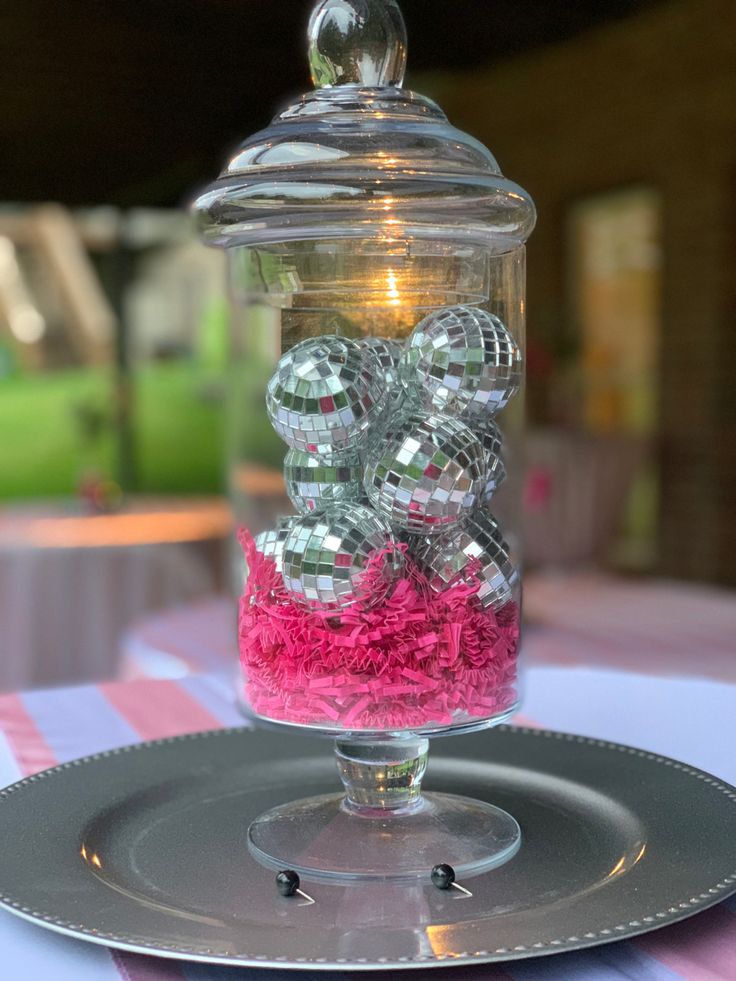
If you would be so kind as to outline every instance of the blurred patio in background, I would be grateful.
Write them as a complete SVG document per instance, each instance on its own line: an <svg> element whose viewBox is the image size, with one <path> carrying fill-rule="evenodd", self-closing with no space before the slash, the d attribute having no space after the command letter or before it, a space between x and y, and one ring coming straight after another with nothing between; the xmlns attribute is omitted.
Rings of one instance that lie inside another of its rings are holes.
<svg viewBox="0 0 736 981"><path fill-rule="evenodd" d="M232 525L228 497L245 489L265 516L286 510L279 465L240 473L231 488L225 478L229 324L223 255L196 242L184 207L189 194L214 174L234 136L254 130L285 85L308 88L305 78L267 78L269 41L250 68L228 53L217 72L185 75L200 35L188 21L167 47L169 23L133 14L125 23L85 2L83 36L80 10L59 22L70 100L54 106L54 70L32 71L43 50L23 45L32 100L6 91L0 101L16 136L0 176L0 690L159 672L169 676L235 661ZM528 434L524 499L530 649L541 659L583 658L563 614L580 590L591 589L591 630L603 639L613 634L622 593L634 580L660 611L666 595L677 596L701 623L726 623L736 572L736 519L730 500L736 475L733 318L736 283L736 151L730 138L736 126L736 41L722 26L733 12L726 0L665 0L612 6L609 16L582 3L578 21L551 22L545 44L514 7L518 36L492 41L484 3L466 5L480 26L463 65L456 47L428 52L411 84L437 98L455 123L498 150L500 161L537 199L541 220L530 247L527 369ZM233 26L234 12L201 0L187 10L201 9L210 34L199 54L203 63ZM237 13L242 27L278 35L280 16L266 0L255 0ZM107 83L104 56L114 28L126 40L109 70L120 79L142 72L128 92ZM421 36L422 2L402 4L414 41ZM96 112L78 102L87 77L97 78ZM27 33L26 13L16 11L3 46ZM264 326L263 357L275 362L280 351ZM292 2L284 13L284 31L300 25ZM58 19L56 5L33 1L28 7ZM544 647L533 624L558 631ZM243 438L265 442L269 434L246 431ZM637 622L651 630L643 600ZM56 145L45 164L38 148ZM73 132L87 136L75 153ZM83 38L98 37L97 56Z"/></svg>

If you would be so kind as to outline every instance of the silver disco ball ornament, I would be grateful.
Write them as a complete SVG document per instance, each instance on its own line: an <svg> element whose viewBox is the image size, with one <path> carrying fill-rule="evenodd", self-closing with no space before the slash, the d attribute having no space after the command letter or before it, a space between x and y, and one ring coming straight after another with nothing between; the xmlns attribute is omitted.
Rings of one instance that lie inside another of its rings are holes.
<svg viewBox="0 0 736 981"><path fill-rule="evenodd" d="M416 551L415 560L427 577L432 590L439 592L460 581L471 579L480 580L480 586L477 597L483 608L499 609L513 598L513 592L519 580L519 574L509 557L509 547L503 538L498 524L491 514L480 509L467 518L457 527L437 538L425 541ZM470 567L474 559L478 563L471 575Z"/></svg>
<svg viewBox="0 0 736 981"><path fill-rule="evenodd" d="M384 410L388 400L386 384L379 359L371 349L347 338L334 336L305 339L282 357L267 387L266 402L268 415L276 432L290 447L314 454L329 455L355 449L362 443L371 424Z"/></svg>
<svg viewBox="0 0 736 981"><path fill-rule="evenodd" d="M483 447L486 462L485 481L484 489L481 495L481 503L487 503L506 478L507 473L502 453L503 436L497 425L490 419L473 428Z"/></svg>
<svg viewBox="0 0 736 981"><path fill-rule="evenodd" d="M388 391L389 401L385 410L372 426L367 437L365 455L369 455L371 447L384 441L387 433L391 427L395 426L398 420L412 413L423 415L427 413L419 392L416 388L407 388L398 380Z"/></svg>
<svg viewBox="0 0 736 981"><path fill-rule="evenodd" d="M284 464L284 477L288 496L299 513L308 513L340 501L350 501L359 502L365 499L362 477L362 464L359 454L348 452L327 457L321 457L292 448L287 453Z"/></svg>
<svg viewBox="0 0 736 981"><path fill-rule="evenodd" d="M491 415L502 409L519 389L522 372L522 356L520 348L500 319L487 311L470 306L452 306L433 312L416 326L402 358L401 373L405 384L423 389L426 402L437 410L469 417Z"/></svg>
<svg viewBox="0 0 736 981"><path fill-rule="evenodd" d="M383 370L388 389L392 388L399 382L399 364L403 350L402 346L394 340L375 336L366 336L358 340L358 344L373 351L380 363Z"/></svg>
<svg viewBox="0 0 736 981"><path fill-rule="evenodd" d="M380 440L372 441L368 446L365 463L365 489L374 508L396 528L415 534L437 534L457 522L477 505L484 487L485 473L485 460L480 442L467 425L459 419L438 414L410 412L393 418Z"/></svg>
<svg viewBox="0 0 736 981"><path fill-rule="evenodd" d="M285 543L283 552L282 575L285 587L295 601L316 610L335 611L348 607L358 599L367 600L360 587L360 578L365 571L372 553L387 546L391 540L390 530L386 522L367 506L347 502L331 505L323 510L296 518ZM400 566L398 552L385 558L384 575L380 585L369 598L375 604L385 597Z"/></svg>
<svg viewBox="0 0 736 981"><path fill-rule="evenodd" d="M292 524L295 519L293 516L286 516L279 519L275 528L263 532L256 536L254 540L256 550L265 556L274 560L278 571L281 572L283 551L285 542Z"/></svg>
<svg viewBox="0 0 736 981"><path fill-rule="evenodd" d="M398 382L389 389L390 404L389 409L390 413L394 416L401 412L405 414L412 412L425 412L425 402L422 392L415 386L406 387L403 383Z"/></svg>

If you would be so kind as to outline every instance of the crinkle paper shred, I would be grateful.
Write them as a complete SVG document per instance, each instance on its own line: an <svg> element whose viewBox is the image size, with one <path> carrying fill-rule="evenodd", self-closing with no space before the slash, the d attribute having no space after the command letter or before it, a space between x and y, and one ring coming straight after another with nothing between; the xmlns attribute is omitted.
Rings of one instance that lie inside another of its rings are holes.
<svg viewBox="0 0 736 981"><path fill-rule="evenodd" d="M519 608L513 601L498 610L484 609L474 600L479 584L470 577L436 594L406 553L406 545L395 545L373 554L362 578L360 596L352 606L335 614L313 611L291 601L274 560L259 553L249 532L242 529L239 536L249 571L239 609L239 646L248 703L257 714L271 719L309 726L352 729L395 730L448 725L488 718L508 710L516 701L516 662L519 639ZM383 571L392 548L404 554L403 573L386 600L374 607L368 600Z"/></svg>

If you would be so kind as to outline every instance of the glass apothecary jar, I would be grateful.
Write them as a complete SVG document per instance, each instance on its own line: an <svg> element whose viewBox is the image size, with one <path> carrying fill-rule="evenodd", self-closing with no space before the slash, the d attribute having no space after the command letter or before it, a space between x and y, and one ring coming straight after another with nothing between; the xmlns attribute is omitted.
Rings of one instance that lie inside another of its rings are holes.
<svg viewBox="0 0 736 981"><path fill-rule="evenodd" d="M517 822L490 803L420 792L430 735L468 731L507 720L519 702L518 662L521 594L519 530L524 357L525 243L536 216L529 194L504 177L489 150L452 126L434 102L402 88L407 47L403 20L394 0L322 0L313 11L308 34L314 90L279 114L269 128L245 141L218 180L202 193L194 206L205 241L227 250L234 307L231 484L244 555L239 622L243 702L248 712L262 720L336 736L338 766L347 794L290 803L264 814L250 829L250 845L259 860L316 876L360 878L427 875L437 855L466 875L486 870L510 857L520 845Z"/></svg>

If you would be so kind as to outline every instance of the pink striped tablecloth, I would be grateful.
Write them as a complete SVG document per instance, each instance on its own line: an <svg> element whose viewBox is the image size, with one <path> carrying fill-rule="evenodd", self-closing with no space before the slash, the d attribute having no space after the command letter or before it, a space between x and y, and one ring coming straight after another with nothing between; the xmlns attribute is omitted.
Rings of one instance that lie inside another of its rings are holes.
<svg viewBox="0 0 736 981"><path fill-rule="evenodd" d="M226 675L194 675L175 680L149 680L0 695L0 785L50 765L133 742L241 723ZM529 671L524 713L526 722L634 744L655 752L675 756L736 782L736 756L733 752L736 686L705 678L653 677L601 669L537 667ZM736 976L736 900L732 899L687 921L641 937L580 952L492 967L445 968L448 977L472 981L667 981L732 981ZM366 974L245 970L181 963L117 952L54 934L0 911L0 977L5 981L246 981L267 981L366 978ZM438 981L446 973L420 969L410 973L413 981ZM378 981L396 981L396 971L370 975Z"/></svg>
<svg viewBox="0 0 736 981"><path fill-rule="evenodd" d="M523 649L529 662L535 664L598 665L650 674L693 674L736 682L736 593L711 587L658 580L620 578L600 573L529 574L525 582L524 606L526 625ZM192 673L236 670L235 600L213 598L144 618L124 638L121 655L123 679L147 677L176 678Z"/></svg>

